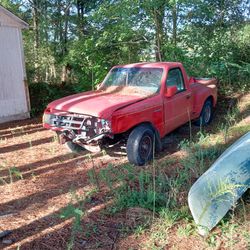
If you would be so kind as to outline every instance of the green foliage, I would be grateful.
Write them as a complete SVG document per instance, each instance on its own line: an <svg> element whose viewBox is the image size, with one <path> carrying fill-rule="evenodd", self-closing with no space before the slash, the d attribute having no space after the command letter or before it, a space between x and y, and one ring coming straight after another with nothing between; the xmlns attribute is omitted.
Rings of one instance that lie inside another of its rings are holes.
<svg viewBox="0 0 250 250"><path fill-rule="evenodd" d="M180 237L189 237L193 232L194 234L195 228L190 224L186 224L188 225L180 226L179 225L177 232Z"/></svg>
<svg viewBox="0 0 250 250"><path fill-rule="evenodd" d="M181 163L185 170L184 172L188 172L189 171L194 172L196 176L194 177L198 178L206 169L220 154L222 150L219 146L210 146L210 136L205 134L204 133L200 131L197 135L197 139L193 141L184 140L179 144L180 149L184 150L188 155L188 156L181 160ZM191 175L186 175L188 176L184 176L182 181L187 181L191 183L189 179ZM180 177L184 175L180 173Z"/></svg>
<svg viewBox="0 0 250 250"><path fill-rule="evenodd" d="M21 172L18 168L14 167L10 167L9 169L9 173L10 183L14 182L13 181L13 177L16 177L18 179L23 179L23 176Z"/></svg>
<svg viewBox="0 0 250 250"><path fill-rule="evenodd" d="M33 83L29 84L29 89L31 104L32 108L31 113L32 116L35 116L43 112L46 107L48 103L59 98L82 91L85 89L80 85L71 85L73 84L61 85L49 84L44 82L40 82L38 83Z"/></svg>
<svg viewBox="0 0 250 250"><path fill-rule="evenodd" d="M72 201L64 208L62 210L59 216L62 219L71 219L73 220L72 225L71 235L70 240L67 246L67 249L69 250L73 249L74 245L75 237L76 233L82 231L81 222L82 217L85 215L84 208L84 200L73 192L72 193Z"/></svg>
<svg viewBox="0 0 250 250"><path fill-rule="evenodd" d="M164 249L167 244L169 239L169 235L168 232L176 223L181 217L181 215L180 211L176 210L171 210L167 208L163 208L159 213L159 216L154 222L150 230L149 231L148 240L147 240L145 245L145 249Z"/></svg>
<svg viewBox="0 0 250 250"><path fill-rule="evenodd" d="M105 182L110 189L115 195L116 199L116 203L115 205L116 209L120 210L124 208L137 206L151 210L154 210L154 206L158 212L162 207L165 207L167 198L166 196L168 185L166 185L166 181L165 176L161 173L155 177L155 189L153 183L153 175L151 171L143 171L145 170L138 171L134 166L128 165L123 166L122 172L116 169L110 165L109 168L101 170L100 175L100 179ZM116 189L114 189L114 184L118 185Z"/></svg>
<svg viewBox="0 0 250 250"><path fill-rule="evenodd" d="M249 43L250 35L249 14L246 10L250 8L247 0L213 1L209 0L175 1L152 0L140 1L128 0L102 1L98 0L90 1L54 1L50 0L42 1L28 1L4 0L0 3L30 24L31 29L23 31L27 73L28 82L30 83L32 103L32 113L37 114L44 108L49 101L68 94L91 89L102 81L107 72L113 65L144 61L182 61L189 74L200 77L217 77L220 81L219 87L221 92L245 91L250 88L249 78L250 74L250 47ZM61 83L66 84L65 91L60 88ZM33 82L41 86L43 91L34 86ZM50 94L44 97L43 93Z"/></svg>

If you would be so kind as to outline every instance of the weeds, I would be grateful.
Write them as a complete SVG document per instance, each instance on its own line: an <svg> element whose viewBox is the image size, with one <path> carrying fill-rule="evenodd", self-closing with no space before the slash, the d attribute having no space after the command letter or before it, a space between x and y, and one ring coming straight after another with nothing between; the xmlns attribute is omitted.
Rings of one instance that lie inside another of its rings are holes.
<svg viewBox="0 0 250 250"><path fill-rule="evenodd" d="M93 158L91 154L89 154L89 159L91 160L92 164L92 168L89 172L88 170L88 175L91 183L95 185L100 192L100 187L98 175L96 167L94 163L94 162Z"/></svg>
<svg viewBox="0 0 250 250"><path fill-rule="evenodd" d="M133 166L127 165L125 168L125 174L121 173L119 177L120 185L115 191L116 201L116 206L120 207L120 209L128 207L134 207L138 206L144 208L154 211L158 211L161 207L165 207L166 203L166 195L168 190L168 185L166 185L166 181L165 177L161 174L156 175L155 178L151 171L146 171L140 170L138 174L137 171Z"/></svg>
<svg viewBox="0 0 250 250"><path fill-rule="evenodd" d="M209 247L214 247L212 248L216 247L217 243L217 240L216 233L211 233L206 240L207 243Z"/></svg>
<svg viewBox="0 0 250 250"><path fill-rule="evenodd" d="M145 227L141 225L139 225L135 228L134 233L136 236L139 236L145 233Z"/></svg>
<svg viewBox="0 0 250 250"><path fill-rule="evenodd" d="M18 178L19 179L23 179L23 177L21 171L19 170L15 167L11 167L10 169L9 167L9 171L10 183L14 182L13 181L13 176Z"/></svg>
<svg viewBox="0 0 250 250"><path fill-rule="evenodd" d="M245 239L247 245L247 249L250 249L250 232L246 231L244 233L243 231L243 236Z"/></svg>
<svg viewBox="0 0 250 250"><path fill-rule="evenodd" d="M103 182L109 189L111 193L115 199L115 207L114 211L119 211L125 208L138 206L144 208L154 211L154 209L158 211L162 208L166 207L168 198L169 189L170 187L164 173L159 171L156 175L157 169L151 171L150 169L139 169L129 164L125 165L120 169L116 168L110 164L106 169L101 169L99 173L96 176L93 172L93 169L88 172L89 180L92 184L97 185L97 180Z"/></svg>
<svg viewBox="0 0 250 250"><path fill-rule="evenodd" d="M229 108L227 112L225 118L224 116L225 122L220 125L220 132L221 130L223 135L224 141L224 143L227 143L228 141L230 128L236 125L240 115L240 112L237 104L235 107Z"/></svg>
<svg viewBox="0 0 250 250"><path fill-rule="evenodd" d="M92 236L94 233L95 235L99 233L99 230L98 225L97 225L93 223L89 223L91 224L87 224L85 227L85 231L84 234L86 238L88 238Z"/></svg>
<svg viewBox="0 0 250 250"><path fill-rule="evenodd" d="M23 180L23 176L20 170L14 166L15 167L11 167L7 168L8 169L9 177L9 184L12 184L14 180L14 178L16 178L20 180ZM0 183L4 184L8 184L8 182L4 179L6 178L0 177ZM5 165L0 165L0 170L6 169L6 167Z"/></svg>
<svg viewBox="0 0 250 250"><path fill-rule="evenodd" d="M187 224L183 226L179 226L177 232L177 234L181 237L187 237L191 235L195 230L193 225L189 223L190 224Z"/></svg>
<svg viewBox="0 0 250 250"><path fill-rule="evenodd" d="M73 249L76 233L81 231L82 230L81 225L81 220L85 213L84 210L84 199L78 196L75 192L71 192L72 198L71 197L71 202L63 209L62 210L59 216L62 219L73 219L72 226L71 235L70 240L67 246L67 249L69 250ZM76 204L73 203L76 202Z"/></svg>
<svg viewBox="0 0 250 250"><path fill-rule="evenodd" d="M229 132L229 128L230 128L227 123L223 123L220 125L220 129L219 129L222 133L224 141L224 143L227 143L228 142Z"/></svg>
<svg viewBox="0 0 250 250"><path fill-rule="evenodd" d="M229 127L233 127L237 122L239 118L240 114L239 107L238 109L238 104L236 105L230 109L228 111L226 115L225 119Z"/></svg>
<svg viewBox="0 0 250 250"><path fill-rule="evenodd" d="M183 166L185 170L184 172L192 171L195 176L195 178L197 178L202 174L203 174L209 165L220 155L221 151L221 147L217 146L212 146L210 145L211 137L200 131L197 135L197 141L193 141L183 140L179 145L180 149L185 151L188 155L188 156L184 158L180 161ZM185 178L183 181L187 181Z"/></svg>
<svg viewBox="0 0 250 250"><path fill-rule="evenodd" d="M148 239L146 243L145 244L145 248L148 249L164 249L164 248L167 244L169 239L168 232L175 224L180 218L181 217L179 211L170 210L166 208L162 209L159 213L159 218L157 218L154 222L154 223L150 229Z"/></svg>

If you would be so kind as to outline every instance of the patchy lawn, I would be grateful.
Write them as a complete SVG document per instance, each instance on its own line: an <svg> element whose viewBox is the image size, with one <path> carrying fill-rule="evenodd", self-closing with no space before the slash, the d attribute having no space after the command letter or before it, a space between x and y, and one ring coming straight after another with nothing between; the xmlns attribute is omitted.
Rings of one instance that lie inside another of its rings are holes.
<svg viewBox="0 0 250 250"><path fill-rule="evenodd" d="M11 234L4 238L7 242L0 241L0 249L65 249L69 248L78 249L250 249L250 204L241 202L233 212L228 214L205 240L196 233L195 226L187 206L187 192L192 184L211 164L225 148L243 134L250 130L250 94L242 96L238 95L233 97L221 99L215 114L214 121L206 130L201 132L198 128L192 128L191 132L192 142L187 141L190 137L189 124L185 125L166 138L164 151L157 155L154 163L142 168L130 166L119 148L112 149L108 154L104 152L94 155L86 153L82 155L68 153L67 149L57 143L53 133L42 128L41 119L32 119L0 125L0 231L11 230Z"/></svg>

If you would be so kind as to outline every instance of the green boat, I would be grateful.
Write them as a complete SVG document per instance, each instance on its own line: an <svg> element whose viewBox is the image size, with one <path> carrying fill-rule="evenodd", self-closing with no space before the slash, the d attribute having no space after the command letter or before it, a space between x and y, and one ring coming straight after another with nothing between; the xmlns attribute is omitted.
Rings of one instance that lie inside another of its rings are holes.
<svg viewBox="0 0 250 250"><path fill-rule="evenodd" d="M250 132L248 132L228 148L214 163L193 185L190 190L188 196L188 203L195 222L198 226L198 232L202 235L208 234L210 230L216 226L217 224L234 205L237 201L250 186Z"/></svg>

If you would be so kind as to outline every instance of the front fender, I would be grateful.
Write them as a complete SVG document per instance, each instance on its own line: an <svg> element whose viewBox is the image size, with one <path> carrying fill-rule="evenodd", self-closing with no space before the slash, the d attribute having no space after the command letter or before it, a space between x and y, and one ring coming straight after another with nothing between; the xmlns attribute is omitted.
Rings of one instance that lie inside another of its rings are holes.
<svg viewBox="0 0 250 250"><path fill-rule="evenodd" d="M153 107L147 108L140 112L132 112L130 113L117 115L113 116L112 121L112 132L115 134L123 133L128 131L140 124L145 123L151 124L154 129L158 132L160 137L162 137L164 132L163 129L164 129L163 112L163 107L161 106L155 106Z"/></svg>

